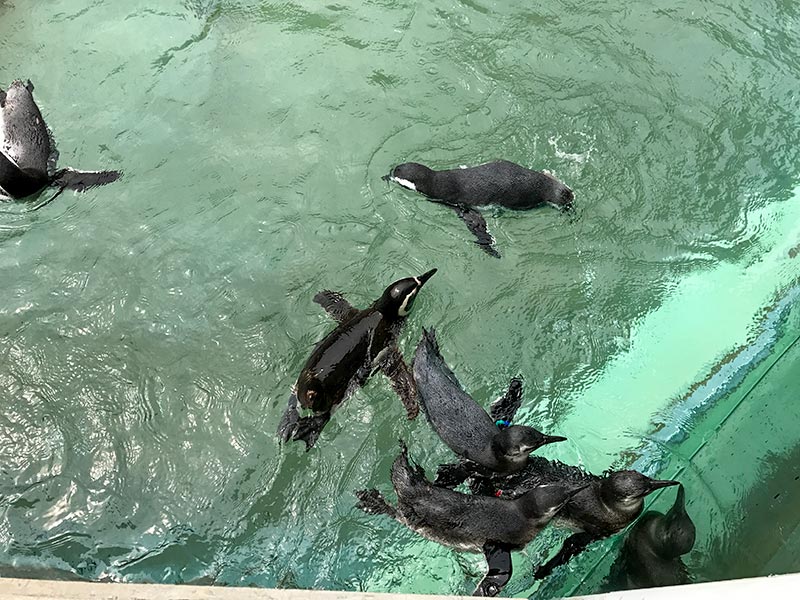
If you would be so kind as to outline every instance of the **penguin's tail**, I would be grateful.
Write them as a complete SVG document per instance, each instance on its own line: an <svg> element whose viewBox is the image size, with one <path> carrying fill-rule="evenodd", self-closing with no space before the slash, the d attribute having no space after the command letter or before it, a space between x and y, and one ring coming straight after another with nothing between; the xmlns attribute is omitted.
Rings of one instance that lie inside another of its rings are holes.
<svg viewBox="0 0 800 600"><path fill-rule="evenodd" d="M421 339L416 348L413 361L412 366L417 363L417 361L423 362L432 357L441 359L441 356L438 341L436 337L436 333L434 328L426 329L423 326L423 331Z"/></svg>
<svg viewBox="0 0 800 600"><path fill-rule="evenodd" d="M396 491L400 496L403 490L408 490L418 485L422 480L426 480L425 471L418 465L412 465L408 453L408 449L404 441L400 439L401 452L393 463L391 470L391 479Z"/></svg>
<svg viewBox="0 0 800 600"><path fill-rule="evenodd" d="M79 191L83 191L89 188L108 184L118 180L122 175L122 171L80 171L68 168L57 171L51 181L51 186Z"/></svg>

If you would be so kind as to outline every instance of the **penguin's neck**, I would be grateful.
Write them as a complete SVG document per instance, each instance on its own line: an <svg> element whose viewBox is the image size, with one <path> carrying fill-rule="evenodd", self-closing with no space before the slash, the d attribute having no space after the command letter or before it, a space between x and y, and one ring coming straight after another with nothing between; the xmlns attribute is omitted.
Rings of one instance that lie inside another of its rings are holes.
<svg viewBox="0 0 800 600"><path fill-rule="evenodd" d="M634 498L621 498L612 494L605 486L601 485L599 497L604 506L611 512L627 516L633 515L636 516L643 510L644 501L642 497Z"/></svg>
<svg viewBox="0 0 800 600"><path fill-rule="evenodd" d="M459 201L459 187L456 176L457 171L451 170L444 171L431 171L429 175L418 183L417 190L429 197L455 203Z"/></svg>

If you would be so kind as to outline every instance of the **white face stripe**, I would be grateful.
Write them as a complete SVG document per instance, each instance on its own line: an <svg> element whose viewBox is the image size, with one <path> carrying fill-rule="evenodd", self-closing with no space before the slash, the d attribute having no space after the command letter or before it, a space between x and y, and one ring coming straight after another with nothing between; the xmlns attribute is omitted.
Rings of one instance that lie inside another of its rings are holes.
<svg viewBox="0 0 800 600"><path fill-rule="evenodd" d="M415 295L417 294L418 288L413 291L406 297L398 310L399 316L407 316L410 310L409 306L410 302L414 299Z"/></svg>
<svg viewBox="0 0 800 600"><path fill-rule="evenodd" d="M417 191L415 184L408 180L392 176L390 180L395 182L404 187L413 191Z"/></svg>

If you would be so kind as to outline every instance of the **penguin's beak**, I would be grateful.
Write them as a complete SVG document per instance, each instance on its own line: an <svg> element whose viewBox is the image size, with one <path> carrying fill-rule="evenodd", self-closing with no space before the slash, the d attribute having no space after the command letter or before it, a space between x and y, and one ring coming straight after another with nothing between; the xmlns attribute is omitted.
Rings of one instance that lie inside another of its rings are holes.
<svg viewBox="0 0 800 600"><path fill-rule="evenodd" d="M542 445L566 441L568 438L561 436L557 436L543 435L543 440Z"/></svg>
<svg viewBox="0 0 800 600"><path fill-rule="evenodd" d="M388 182L392 179L395 168L393 167L392 167L387 175L382 176L381 179Z"/></svg>
<svg viewBox="0 0 800 600"><path fill-rule="evenodd" d="M676 485L680 485L680 481L668 480L654 480L649 483L649 491L648 493L656 490L662 488Z"/></svg>
<svg viewBox="0 0 800 600"><path fill-rule="evenodd" d="M427 272L417 278L418 284L418 288L421 288L438 270L435 268Z"/></svg>

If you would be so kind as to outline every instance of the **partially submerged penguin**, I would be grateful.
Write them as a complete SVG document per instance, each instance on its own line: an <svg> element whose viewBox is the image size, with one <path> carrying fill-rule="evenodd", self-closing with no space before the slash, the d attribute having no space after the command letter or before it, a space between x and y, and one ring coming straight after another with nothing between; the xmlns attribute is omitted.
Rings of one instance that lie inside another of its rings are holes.
<svg viewBox="0 0 800 600"><path fill-rule="evenodd" d="M468 228L477 238L476 243L487 253L499 259L500 255L494 246L494 239L488 231L486 220L474 207L493 204L515 210L526 210L546 203L565 209L571 209L574 197L572 190L553 176L543 172L531 170L509 161L501 160L472 167L437 171L418 163L406 163L396 166L383 179L396 182L403 187L423 194L432 200L450 206L466 224Z"/></svg>
<svg viewBox="0 0 800 600"><path fill-rule="evenodd" d="M610 590L627 590L654 587L671 586L690 583L691 579L681 556L691 551L695 543L696 529L685 508L685 492L682 484L678 489L675 501L671 509L665 514L655 511L649 511L643 514L626 535L620 554L610 570L607 585Z"/></svg>
<svg viewBox="0 0 800 600"><path fill-rule="evenodd" d="M445 476L441 468L436 483L441 483L440 479L446 477L450 487L459 483L472 474L498 474L505 475L517 472L524 468L528 461L529 454L543 445L566 440L564 437L546 435L532 427L516 425L490 415L472 398L465 392L441 355L434 330L423 330L423 334L415 353L412 369L418 398L430 423L443 442L464 460ZM521 385L520 380L512 380L508 395L499 401L504 408L508 403L519 405Z"/></svg>
<svg viewBox="0 0 800 600"><path fill-rule="evenodd" d="M557 482L584 483L587 487L570 499L558 516L555 524L567 527L576 532L566 539L558 553L546 563L538 568L534 576L537 580L548 576L554 568L567 563L570 559L583 551L591 543L619 532L633 522L642 513L645 497L652 492L668 486L680 485L678 481L668 480L654 480L634 470L613 471L600 476L593 475L580 468L538 457L532 456L523 470L502 479L472 478L469 485L473 493L478 494L515 498L537 486Z"/></svg>
<svg viewBox="0 0 800 600"><path fill-rule="evenodd" d="M418 415L418 406L412 377L396 344L397 337L419 291L437 270L433 269L418 277L410 277L396 281L386 288L381 297L365 310L356 309L339 293L326 290L313 297L339 325L316 345L301 371L278 429L278 435L284 440L304 440L308 450L313 446L332 413L356 388L363 386L371 375L380 369L389 378L407 411L409 420ZM301 407L313 411L312 415L300 418L298 412L298 401Z"/></svg>
<svg viewBox="0 0 800 600"><path fill-rule="evenodd" d="M473 596L496 596L510 579L512 572L511 552L524 549L569 500L584 487L585 483L560 482L536 487L512 500L464 494L433 485L419 466L413 468L409 462L407 448L403 445L401 453L394 462L391 471L391 479L398 498L397 507L390 505L376 489L355 492L359 499L358 508L370 514L385 514L426 538L459 551L484 553L489 567L487 574L478 585Z"/></svg>
<svg viewBox="0 0 800 600"><path fill-rule="evenodd" d="M118 171L79 171L69 168L55 170L57 155L51 136L32 94L34 87L31 82L14 81L7 91L0 89L0 195L15 199L22 199L35 194L49 186L59 190L48 202L67 189L82 191L89 187L107 184L117 180L122 174Z"/></svg>

